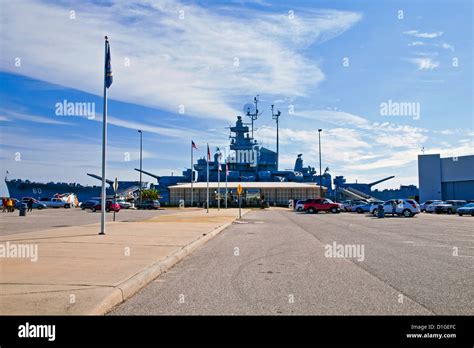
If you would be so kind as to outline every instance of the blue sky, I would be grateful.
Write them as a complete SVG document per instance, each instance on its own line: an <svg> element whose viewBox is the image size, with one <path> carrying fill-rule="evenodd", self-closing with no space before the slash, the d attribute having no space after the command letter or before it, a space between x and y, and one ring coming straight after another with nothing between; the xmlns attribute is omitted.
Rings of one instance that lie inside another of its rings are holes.
<svg viewBox="0 0 474 348"><path fill-rule="evenodd" d="M163 175L177 174L190 165L189 144L192 138L201 148L198 155L204 156L205 143L222 147L228 143L228 127L242 111L242 106L259 93L263 113L257 122L255 136L265 147L275 148L275 126L269 106L273 103L282 113L280 124L281 168L292 168L297 154L303 152L306 165L318 166L317 129L322 128L323 167L329 166L333 175L344 175L350 181L372 181L391 174L397 177L377 187L382 188L417 183L417 157L423 146L426 153L440 153L445 157L473 154L473 83L472 0L433 1L270 1L265 0L207 1L67 1L22 0L1 3L0 62L0 153L2 176L8 169L9 177L45 181L71 181L96 184L85 172L100 172L103 71L103 36L110 36L114 82L109 91L109 111L108 176L128 180L137 179L139 140L137 129L144 130L144 169ZM65 101L95 104L95 118L56 115L56 104ZM381 104L390 101L397 103L416 103L420 114L382 115ZM5 184L1 182L0 193L5 194Z"/></svg>

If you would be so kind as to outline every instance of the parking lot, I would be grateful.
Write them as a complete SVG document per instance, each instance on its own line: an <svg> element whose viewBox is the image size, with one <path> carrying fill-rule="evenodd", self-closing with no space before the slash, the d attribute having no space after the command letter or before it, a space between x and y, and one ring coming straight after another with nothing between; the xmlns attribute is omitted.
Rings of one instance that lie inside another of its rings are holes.
<svg viewBox="0 0 474 348"><path fill-rule="evenodd" d="M474 218L468 216L420 214L412 218L390 217L379 219L368 214L346 213L334 214L330 213L308 214L281 208L272 208L263 210L253 210L183 261L115 310L113 314L308 314L316 315L431 314L474 315L474 281L472 274L474 263ZM361 247L364 255L327 255L327 248L334 245ZM181 293L186 299L184 304L177 301Z"/></svg>
<svg viewBox="0 0 474 348"><path fill-rule="evenodd" d="M20 217L17 209L12 213L0 213L0 235L4 235L43 230L53 228L72 226L78 226L96 223L100 223L100 211L94 212L87 210L84 211L78 208L67 209L61 208L50 208L41 210L35 209L24 217ZM122 209L116 215L116 221L130 221L146 219L162 214L166 214L177 211L175 209L143 210ZM106 221L113 221L113 213L111 212L106 214Z"/></svg>

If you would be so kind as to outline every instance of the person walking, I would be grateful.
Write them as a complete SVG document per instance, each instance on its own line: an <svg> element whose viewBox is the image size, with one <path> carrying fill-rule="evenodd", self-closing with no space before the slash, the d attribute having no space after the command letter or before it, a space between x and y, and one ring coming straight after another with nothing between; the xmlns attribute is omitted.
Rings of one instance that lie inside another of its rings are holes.
<svg viewBox="0 0 474 348"><path fill-rule="evenodd" d="M398 201L394 200L392 202L392 216L395 216L396 214L397 202Z"/></svg>
<svg viewBox="0 0 474 348"><path fill-rule="evenodd" d="M12 212L14 211L13 202L13 201L10 197L7 202L7 210L8 212Z"/></svg>
<svg viewBox="0 0 474 348"><path fill-rule="evenodd" d="M27 203L27 208L28 206L27 212L31 212L33 208L33 199L30 198Z"/></svg>

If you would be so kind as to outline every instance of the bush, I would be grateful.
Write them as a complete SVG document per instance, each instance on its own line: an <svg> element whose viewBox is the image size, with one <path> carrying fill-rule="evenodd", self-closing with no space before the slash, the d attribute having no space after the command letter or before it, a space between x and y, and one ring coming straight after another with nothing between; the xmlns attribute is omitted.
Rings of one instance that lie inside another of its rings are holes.
<svg viewBox="0 0 474 348"><path fill-rule="evenodd" d="M148 199L153 200L157 200L161 197L158 195L158 191L155 189L144 189L146 190L142 190L142 200L146 200Z"/></svg>

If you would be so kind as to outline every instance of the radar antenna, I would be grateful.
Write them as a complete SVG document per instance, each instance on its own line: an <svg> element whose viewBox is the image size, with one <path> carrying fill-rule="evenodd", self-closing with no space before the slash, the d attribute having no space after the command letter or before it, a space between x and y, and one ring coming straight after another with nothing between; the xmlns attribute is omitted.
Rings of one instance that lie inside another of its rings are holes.
<svg viewBox="0 0 474 348"><path fill-rule="evenodd" d="M276 134L276 151L277 149L276 168L278 172L279 154L279 118L281 114L281 113L278 109L276 115L274 112L274 105L271 105L272 115L272 119L276 120L276 127L277 131Z"/></svg>
<svg viewBox="0 0 474 348"><path fill-rule="evenodd" d="M255 106L249 103L244 106L244 111L245 115L251 119L251 128L252 126L251 134L252 140L254 136L254 121L257 120L261 113L259 115L258 104L259 100L259 96L258 94L255 98L254 96L254 102Z"/></svg>

